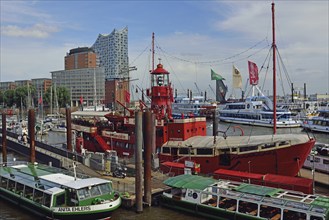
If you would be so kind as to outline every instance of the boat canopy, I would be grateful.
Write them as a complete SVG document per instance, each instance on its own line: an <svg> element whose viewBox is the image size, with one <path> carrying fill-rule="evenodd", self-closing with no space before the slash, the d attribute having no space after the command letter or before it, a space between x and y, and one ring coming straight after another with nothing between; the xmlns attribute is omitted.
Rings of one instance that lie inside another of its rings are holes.
<svg viewBox="0 0 329 220"><path fill-rule="evenodd" d="M75 189L78 189L86 187L90 187L96 185L104 184L105 183L109 183L110 181L104 179L96 178L89 178L87 179L81 179L78 181L74 181L66 183L64 186Z"/></svg>
<svg viewBox="0 0 329 220"><path fill-rule="evenodd" d="M180 175L178 176L172 177L164 181L164 185L165 184L171 187L180 188L197 189L202 190L206 189L210 185L215 183L216 181L215 179L199 176L195 175L185 174L184 175Z"/></svg>
<svg viewBox="0 0 329 220"><path fill-rule="evenodd" d="M234 189L240 192L251 194L263 196L270 196L270 197L281 191L283 191L282 190L278 188L274 188L262 186L257 185L243 184Z"/></svg>

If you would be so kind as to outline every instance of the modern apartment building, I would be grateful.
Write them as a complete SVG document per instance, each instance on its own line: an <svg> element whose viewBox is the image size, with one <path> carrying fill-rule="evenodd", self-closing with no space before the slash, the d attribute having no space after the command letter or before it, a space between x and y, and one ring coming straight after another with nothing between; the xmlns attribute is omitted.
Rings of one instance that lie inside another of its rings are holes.
<svg viewBox="0 0 329 220"><path fill-rule="evenodd" d="M104 67L105 73L105 79L108 80L128 78L129 74L128 67L129 69L128 50L128 28L126 28L119 30L114 29L111 34L100 34L95 42L92 47L99 59L99 66Z"/></svg>

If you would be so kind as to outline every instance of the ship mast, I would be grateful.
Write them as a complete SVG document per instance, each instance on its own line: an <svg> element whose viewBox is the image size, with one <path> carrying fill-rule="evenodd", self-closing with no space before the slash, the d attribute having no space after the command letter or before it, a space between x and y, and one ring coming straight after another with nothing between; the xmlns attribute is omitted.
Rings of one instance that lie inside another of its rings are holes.
<svg viewBox="0 0 329 220"><path fill-rule="evenodd" d="M273 134L276 134L276 51L275 34L275 11L274 7L275 5L273 1L272 4L272 40L273 58Z"/></svg>
<svg viewBox="0 0 329 220"><path fill-rule="evenodd" d="M154 71L154 65L155 67L154 62L154 52L155 54L154 49L154 31L152 34L152 71Z"/></svg>

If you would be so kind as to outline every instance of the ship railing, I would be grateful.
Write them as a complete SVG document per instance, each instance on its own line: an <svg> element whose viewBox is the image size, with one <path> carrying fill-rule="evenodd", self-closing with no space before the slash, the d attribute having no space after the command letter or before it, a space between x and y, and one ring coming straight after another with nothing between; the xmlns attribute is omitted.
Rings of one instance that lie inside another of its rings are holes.
<svg viewBox="0 0 329 220"><path fill-rule="evenodd" d="M0 162L0 166L4 166L2 167L9 166L22 165L26 165L29 163L25 161L10 161L8 162Z"/></svg>

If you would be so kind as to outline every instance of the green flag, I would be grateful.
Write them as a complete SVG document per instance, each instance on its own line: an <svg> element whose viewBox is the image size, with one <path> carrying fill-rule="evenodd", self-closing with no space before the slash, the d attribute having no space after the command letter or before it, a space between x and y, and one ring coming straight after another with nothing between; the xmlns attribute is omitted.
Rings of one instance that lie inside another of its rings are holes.
<svg viewBox="0 0 329 220"><path fill-rule="evenodd" d="M211 69L211 80L225 80L225 78L224 78L220 75L216 73Z"/></svg>

